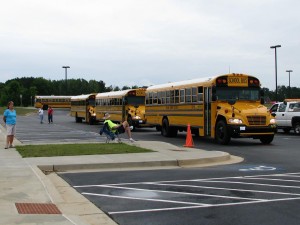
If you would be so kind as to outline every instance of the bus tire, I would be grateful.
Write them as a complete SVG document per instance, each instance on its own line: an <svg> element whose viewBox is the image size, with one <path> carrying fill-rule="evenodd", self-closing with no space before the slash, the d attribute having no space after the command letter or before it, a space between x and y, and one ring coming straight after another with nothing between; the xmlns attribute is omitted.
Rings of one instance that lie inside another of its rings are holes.
<svg viewBox="0 0 300 225"><path fill-rule="evenodd" d="M82 118L78 117L76 113L75 120L76 123L81 123L82 122Z"/></svg>
<svg viewBox="0 0 300 225"><path fill-rule="evenodd" d="M166 137L170 137L172 136L168 120L167 118L164 118L162 122L162 126L161 131L162 136Z"/></svg>
<svg viewBox="0 0 300 225"><path fill-rule="evenodd" d="M93 125L94 124L94 120L93 117L89 117L89 125Z"/></svg>
<svg viewBox="0 0 300 225"><path fill-rule="evenodd" d="M294 132L299 135L300 133L300 123L299 122L295 124L294 128Z"/></svg>
<svg viewBox="0 0 300 225"><path fill-rule="evenodd" d="M264 144L269 144L273 141L274 135L264 135L266 136L262 136L260 139L261 143Z"/></svg>
<svg viewBox="0 0 300 225"><path fill-rule="evenodd" d="M230 137L228 128L226 122L223 120L219 120L216 125L215 132L215 138L216 142L223 145L227 145L230 141L231 137Z"/></svg>
<svg viewBox="0 0 300 225"><path fill-rule="evenodd" d="M290 128L283 128L284 133L288 134L290 132Z"/></svg>

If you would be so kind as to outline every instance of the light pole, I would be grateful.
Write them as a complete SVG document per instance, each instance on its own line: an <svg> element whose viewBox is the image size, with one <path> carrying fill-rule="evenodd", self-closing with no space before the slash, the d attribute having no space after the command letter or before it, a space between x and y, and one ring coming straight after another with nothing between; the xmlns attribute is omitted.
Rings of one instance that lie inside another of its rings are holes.
<svg viewBox="0 0 300 225"><path fill-rule="evenodd" d="M65 75L66 89L66 95L68 95L68 91L67 78L67 69L71 67L68 66L63 66L61 67L65 69Z"/></svg>
<svg viewBox="0 0 300 225"><path fill-rule="evenodd" d="M278 99L277 92L277 53L276 49L282 46L280 45L277 45L269 47L272 49L275 49L275 77L276 85L275 98L276 103Z"/></svg>
<svg viewBox="0 0 300 225"><path fill-rule="evenodd" d="M290 73L294 71L292 70L287 70L285 71L289 73L289 98L291 98L291 94L290 83Z"/></svg>

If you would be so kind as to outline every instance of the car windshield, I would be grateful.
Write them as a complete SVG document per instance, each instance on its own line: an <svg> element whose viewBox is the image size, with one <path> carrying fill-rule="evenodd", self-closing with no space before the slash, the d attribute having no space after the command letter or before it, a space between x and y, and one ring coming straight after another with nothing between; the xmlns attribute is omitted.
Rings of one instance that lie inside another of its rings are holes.
<svg viewBox="0 0 300 225"><path fill-rule="evenodd" d="M224 101L233 100L251 100L255 101L260 100L260 89L258 88L251 88L247 87L239 88L222 87L218 87L216 90L217 101L218 100L226 100Z"/></svg>

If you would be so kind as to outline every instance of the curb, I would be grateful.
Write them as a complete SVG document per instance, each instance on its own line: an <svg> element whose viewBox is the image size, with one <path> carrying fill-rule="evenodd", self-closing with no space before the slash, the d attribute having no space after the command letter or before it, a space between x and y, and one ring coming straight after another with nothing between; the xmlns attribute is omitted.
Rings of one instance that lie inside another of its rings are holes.
<svg viewBox="0 0 300 225"><path fill-rule="evenodd" d="M237 157L224 152L223 155L214 157L195 159L174 160L158 161L132 162L108 163L103 163L81 164L65 164L43 165L36 165L43 173L47 174L48 173L55 172L78 171L82 170L113 169L124 169L129 168L127 169L138 168L145 168L149 167L153 168L172 167L198 167L218 164L219 165L225 164L236 163L243 161L243 158Z"/></svg>
<svg viewBox="0 0 300 225"><path fill-rule="evenodd" d="M92 164L80 164L52 165L37 165L37 167L45 173L50 172L63 172L73 170L83 170L104 169L119 169L130 168L141 167L139 168L146 167L168 167L166 166L173 167L178 167L178 163L177 160L172 160L168 161L158 161L138 162L131 162L111 163L106 163L96 164L98 163Z"/></svg>

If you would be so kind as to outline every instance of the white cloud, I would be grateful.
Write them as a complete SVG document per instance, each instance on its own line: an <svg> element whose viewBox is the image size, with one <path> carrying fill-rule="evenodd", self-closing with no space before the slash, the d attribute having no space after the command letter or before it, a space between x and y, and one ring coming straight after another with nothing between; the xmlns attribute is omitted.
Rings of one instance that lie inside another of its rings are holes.
<svg viewBox="0 0 300 225"><path fill-rule="evenodd" d="M298 11L300 2L293 0L282 1L278 0L247 0L243 1L233 0L226 1L216 0L209 1L201 0L189 0L185 1L171 0L91 0L87 1L79 0L57 0L49 1L27 0L12 0L2 3L0 10L0 58L1 62L0 73L0 82L19 76L42 76L53 79L63 79L65 75L61 65L70 65L69 78L100 79L108 85L130 86L136 84L140 86L226 73L230 71L248 73L258 76L264 85L273 90L275 86L274 75L274 52L269 46L280 43L283 47L278 50L278 84L288 85L286 69L294 69L291 78L295 77L300 68L297 62L299 55L299 16ZM295 79L294 85L300 86L300 81Z"/></svg>

